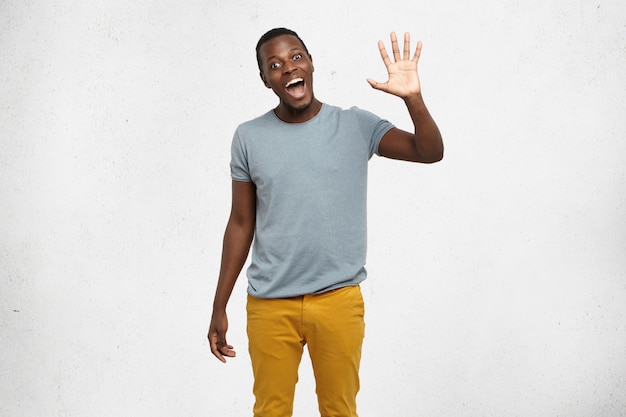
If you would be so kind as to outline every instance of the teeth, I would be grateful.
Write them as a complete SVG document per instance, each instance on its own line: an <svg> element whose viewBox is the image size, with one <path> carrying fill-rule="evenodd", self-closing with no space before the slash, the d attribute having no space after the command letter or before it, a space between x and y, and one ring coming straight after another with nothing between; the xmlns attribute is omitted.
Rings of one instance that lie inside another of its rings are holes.
<svg viewBox="0 0 626 417"><path fill-rule="evenodd" d="M303 79L301 78L297 78L290 80L285 86L285 87L289 87L297 83L302 82L303 82Z"/></svg>

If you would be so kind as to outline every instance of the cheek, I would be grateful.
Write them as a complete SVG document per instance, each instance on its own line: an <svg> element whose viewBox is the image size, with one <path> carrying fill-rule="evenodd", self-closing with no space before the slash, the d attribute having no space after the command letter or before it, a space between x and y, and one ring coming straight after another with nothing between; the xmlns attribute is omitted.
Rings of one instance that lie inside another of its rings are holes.
<svg viewBox="0 0 626 417"><path fill-rule="evenodd" d="M263 83L267 88L271 88L271 86L266 75L264 73L260 73L260 76Z"/></svg>

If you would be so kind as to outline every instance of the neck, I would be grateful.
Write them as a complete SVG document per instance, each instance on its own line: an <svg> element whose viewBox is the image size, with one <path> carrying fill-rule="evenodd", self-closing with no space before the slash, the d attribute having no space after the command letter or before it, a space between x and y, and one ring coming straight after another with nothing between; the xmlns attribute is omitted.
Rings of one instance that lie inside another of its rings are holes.
<svg viewBox="0 0 626 417"><path fill-rule="evenodd" d="M274 112L279 119L287 123L301 123L312 119L318 114L322 106L322 103L314 97L310 104L303 108L296 108L286 105L282 101L274 110Z"/></svg>

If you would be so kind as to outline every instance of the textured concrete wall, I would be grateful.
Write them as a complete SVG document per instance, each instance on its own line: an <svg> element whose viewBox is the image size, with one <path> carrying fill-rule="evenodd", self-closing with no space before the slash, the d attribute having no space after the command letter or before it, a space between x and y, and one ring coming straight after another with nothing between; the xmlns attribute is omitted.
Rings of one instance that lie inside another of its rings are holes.
<svg viewBox="0 0 626 417"><path fill-rule="evenodd" d="M367 333L364 349L360 414L366 416L420 415L574 417L626 415L626 153L626 4L622 1L401 1L320 2L156 1L142 2L4 1L0 7L0 416L250 416L251 376L245 338L245 279L239 280L229 308L231 341L239 356L224 366L210 355L205 336L219 264L221 240L230 205L229 146L236 125L275 106L275 97L259 82L253 47L264 30L283 25L300 32L315 59L317 97L334 105L364 107L410 130L410 121L401 100L370 89L364 79L386 76L375 43L393 31L409 31L424 42L420 71L425 98L445 137L446 157L439 165L419 166L375 158L371 163L369 221L369 278L363 286L367 307ZM296 403L296 416L317 416L310 366L305 358Z"/></svg>

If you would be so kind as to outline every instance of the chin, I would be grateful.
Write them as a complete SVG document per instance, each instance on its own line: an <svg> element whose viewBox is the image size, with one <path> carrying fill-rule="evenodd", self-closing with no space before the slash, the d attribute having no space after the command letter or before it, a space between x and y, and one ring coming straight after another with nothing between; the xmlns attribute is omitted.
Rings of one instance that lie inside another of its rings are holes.
<svg viewBox="0 0 626 417"><path fill-rule="evenodd" d="M286 102L283 102L285 108L291 112L296 113L301 113L309 109L312 104L314 101L314 97L310 97L308 101L301 103L294 104Z"/></svg>

